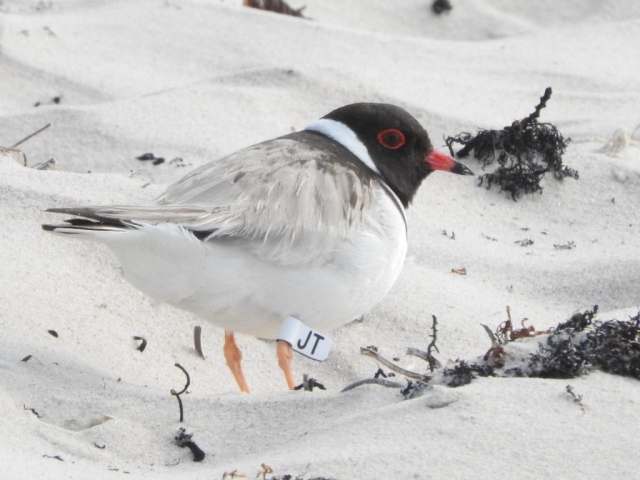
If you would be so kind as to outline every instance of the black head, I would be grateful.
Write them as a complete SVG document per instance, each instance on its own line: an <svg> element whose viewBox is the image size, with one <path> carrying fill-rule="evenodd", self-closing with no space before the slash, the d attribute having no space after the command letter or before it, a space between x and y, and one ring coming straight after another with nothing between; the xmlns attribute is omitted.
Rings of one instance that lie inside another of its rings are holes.
<svg viewBox="0 0 640 480"><path fill-rule="evenodd" d="M396 194L406 208L413 198L422 181L435 169L464 174L471 173L467 167L442 153L434 151L427 133L415 118L402 108L390 104L368 103L357 103L344 106L329 113L322 118L339 122L350 128L366 148L370 157L382 178Z"/></svg>

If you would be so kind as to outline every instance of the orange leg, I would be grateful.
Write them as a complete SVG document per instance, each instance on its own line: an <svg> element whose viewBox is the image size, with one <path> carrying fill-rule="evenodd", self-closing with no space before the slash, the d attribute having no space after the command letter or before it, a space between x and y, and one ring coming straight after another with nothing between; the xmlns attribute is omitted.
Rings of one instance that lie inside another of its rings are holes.
<svg viewBox="0 0 640 480"><path fill-rule="evenodd" d="M234 333L229 331L225 331L224 355L228 366L236 381L241 391L246 393L250 393L249 388L244 376L241 364L242 354L235 342Z"/></svg>
<svg viewBox="0 0 640 480"><path fill-rule="evenodd" d="M293 373L292 367L293 351L291 345L287 342L278 339L277 344L277 354L279 366L283 370L289 389L293 390L296 385Z"/></svg>

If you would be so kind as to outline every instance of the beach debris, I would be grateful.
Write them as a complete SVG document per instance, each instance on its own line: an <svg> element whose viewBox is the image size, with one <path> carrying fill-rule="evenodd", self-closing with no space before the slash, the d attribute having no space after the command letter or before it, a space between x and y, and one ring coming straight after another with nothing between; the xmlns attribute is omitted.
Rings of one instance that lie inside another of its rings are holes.
<svg viewBox="0 0 640 480"><path fill-rule="evenodd" d="M169 162L170 165L173 165L179 168L191 166L193 164L189 163L185 163L182 157L176 157Z"/></svg>
<svg viewBox="0 0 640 480"><path fill-rule="evenodd" d="M60 104L60 103L62 99L62 95L57 96L53 97L48 101L44 102L38 101L34 103L34 107L38 107L42 105L49 105L56 104L54 105ZM54 33L49 29L50 35ZM45 30L49 28L44 26Z"/></svg>
<svg viewBox="0 0 640 480"><path fill-rule="evenodd" d="M54 337L57 338L59 337L58 333L54 330L48 330L48 333Z"/></svg>
<svg viewBox="0 0 640 480"><path fill-rule="evenodd" d="M182 448L189 448L193 455L193 462L200 462L204 460L206 453L192 441L193 434L187 434L185 428L180 428L176 437L174 437L175 443L178 446Z"/></svg>
<svg viewBox="0 0 640 480"><path fill-rule="evenodd" d="M452 231L450 237L445 229L444 231L443 229L442 233L444 237L445 236L451 239L451 240L455 240L455 232Z"/></svg>
<svg viewBox="0 0 640 480"><path fill-rule="evenodd" d="M545 378L572 378L588 372L594 367L612 374L631 377L640 380L640 312L626 320L596 321L594 318L599 308L596 304L593 309L573 315L570 320L557 326L549 336L546 343L539 345L539 349L530 362L533 375Z"/></svg>
<svg viewBox="0 0 640 480"><path fill-rule="evenodd" d="M140 341L141 343L137 348L138 351L143 352L145 349L147 345L147 341L145 338L138 336L133 336L133 339L136 341Z"/></svg>
<svg viewBox="0 0 640 480"><path fill-rule="evenodd" d="M27 406L23 404L23 409L26 410L27 410L34 414L37 418L41 418L42 417L34 408L30 408L26 407Z"/></svg>
<svg viewBox="0 0 640 480"><path fill-rule="evenodd" d="M611 157L620 157L625 151L629 146L631 142L631 137L628 129L620 128L613 132L612 136L610 138L599 151Z"/></svg>
<svg viewBox="0 0 640 480"><path fill-rule="evenodd" d="M492 172L479 176L479 187L485 183L488 190L494 184L500 185L500 191L507 191L515 202L523 194L542 193L541 181L545 174L551 172L558 181L568 177L578 179L578 172L562 164L562 157L570 141L564 138L554 125L547 123L538 123L540 112L545 107L552 94L552 89L548 86L533 113L521 120L517 120L500 130L481 130L475 135L465 132L453 137L449 136L445 140L452 156L456 155L461 158L467 157L471 152L481 164L483 169L497 161L498 167ZM453 143L462 144L463 148L454 154Z"/></svg>
<svg viewBox="0 0 640 480"><path fill-rule="evenodd" d="M232 479L239 478L246 478L247 476L238 472L237 469L230 472L224 472L222 478L222 480L226 480L228 478Z"/></svg>
<svg viewBox="0 0 640 480"><path fill-rule="evenodd" d="M273 473L273 469L264 463L261 464L262 471L259 471L257 475L256 474L256 478L260 478L258 477L262 476L263 480L266 480L266 474L271 473Z"/></svg>
<svg viewBox="0 0 640 480"><path fill-rule="evenodd" d="M7 157L12 159L23 166L27 167L27 158L25 152L16 148L40 133L50 127L52 123L49 123L15 143L9 147L0 147L0 157Z"/></svg>
<svg viewBox="0 0 640 480"><path fill-rule="evenodd" d="M175 396L177 398L179 406L179 412L180 416L179 421L182 422L184 421L183 408L182 399L181 401L180 395L184 394L187 390L190 385L190 377L187 371L179 364L175 362L175 367L179 368L185 374L186 378L186 383L183 389L179 392L177 392L173 389L170 390L171 395Z"/></svg>
<svg viewBox="0 0 640 480"><path fill-rule="evenodd" d="M303 376L303 382L299 385L293 388L296 390L301 390L312 392L313 388L317 388L321 390L326 390L324 385L313 378L309 378L309 375L305 373Z"/></svg>
<svg viewBox="0 0 640 480"><path fill-rule="evenodd" d="M18 149L0 147L0 160L4 160L5 158L10 159L21 165L26 167L27 161L25 153Z"/></svg>
<svg viewBox="0 0 640 480"><path fill-rule="evenodd" d="M395 377L395 375L393 372L389 372L388 374L385 373L382 368L378 368L378 369L374 374L373 378L376 379L380 377L386 378L391 377Z"/></svg>
<svg viewBox="0 0 640 480"><path fill-rule="evenodd" d="M568 384L567 386L566 384L566 391L568 395L572 398L574 402L578 404L582 409L584 412L585 406L582 402L583 396L575 393L575 392L572 386Z"/></svg>
<svg viewBox="0 0 640 480"><path fill-rule="evenodd" d="M471 383L471 381L479 377L491 377L496 376L494 367L490 365L485 365L467 362L463 360L457 360L452 368L448 367L444 369L443 374L446 380L446 384L448 387L455 388Z"/></svg>
<svg viewBox="0 0 640 480"><path fill-rule="evenodd" d="M447 12L447 13L452 10L452 6L449 0L434 0L431 7L432 11L437 15Z"/></svg>
<svg viewBox="0 0 640 480"><path fill-rule="evenodd" d="M425 382L419 381L414 382L409 379L405 388L400 391L401 395L407 400L418 397L418 396L422 395L429 385Z"/></svg>
<svg viewBox="0 0 640 480"><path fill-rule="evenodd" d="M461 267L463 268L457 268L459 269L453 268L452 267L451 272L459 275L463 275L463 276L467 274L466 267Z"/></svg>
<svg viewBox="0 0 640 480"><path fill-rule="evenodd" d="M39 170L47 170L56 169L57 165L55 158L52 158L44 162L33 165L32 169Z"/></svg>
<svg viewBox="0 0 640 480"><path fill-rule="evenodd" d="M566 244L554 244L554 248L560 250L569 250L575 248L575 243L574 241L570 241Z"/></svg>
<svg viewBox="0 0 640 480"><path fill-rule="evenodd" d="M96 442L94 442L94 446L97 448L102 450L106 448L106 444L100 445Z"/></svg>
<svg viewBox="0 0 640 480"><path fill-rule="evenodd" d="M530 239L522 239L524 240L520 240L513 242L517 244L518 244L523 247L526 247L534 244L534 241Z"/></svg>
<svg viewBox="0 0 640 480"><path fill-rule="evenodd" d="M32 138L45 130L51 126L51 123L48 123L48 124L32 133L22 139L10 147L8 148L10 149L14 149L28 140Z"/></svg>
<svg viewBox="0 0 640 480"><path fill-rule="evenodd" d="M380 378L367 378L350 384L342 389L341 392L342 393L346 392L362 385L367 385L371 384L380 385L391 388L401 388L402 384L398 382L384 379Z"/></svg>
<svg viewBox="0 0 640 480"><path fill-rule="evenodd" d="M21 358L21 362L27 362L32 358L42 365L42 362L36 357L32 355L28 355L22 359Z"/></svg>
<svg viewBox="0 0 640 480"><path fill-rule="evenodd" d="M199 355L204 359L206 359L202 349L202 344L201 340L202 334L202 327L200 326L195 326L194 329L194 342L195 348Z"/></svg>
<svg viewBox="0 0 640 480"><path fill-rule="evenodd" d="M432 351L434 350L440 354L438 347L436 346L437 336L437 317L434 315L432 315L432 328L431 326L432 333L430 336L432 339L430 343L427 348L427 352L414 348L408 348L405 354L409 355L416 356L428 362L430 371L433 372L437 369L441 368L442 364L434 357Z"/></svg>
<svg viewBox="0 0 640 480"><path fill-rule="evenodd" d="M359 352L363 355L368 356L373 358L382 364L396 373L411 379L425 381L430 379L430 377L425 375L407 370L396 365L391 362L380 355L375 351L368 348L361 348Z"/></svg>
<svg viewBox="0 0 640 480"><path fill-rule="evenodd" d="M283 14L290 15L295 17L304 18L302 12L306 7L306 6L296 9L291 8L287 3L281 0L243 0L243 5L247 7Z"/></svg>
<svg viewBox="0 0 640 480"><path fill-rule="evenodd" d="M163 157L157 157L152 153L145 153L135 158L138 160L143 161L150 161L154 165L159 165L165 162L165 158Z"/></svg>
<svg viewBox="0 0 640 480"><path fill-rule="evenodd" d="M44 455L41 456L44 458L48 458L55 459L60 461L64 461L63 458L62 458L58 455L53 456L44 454Z"/></svg>

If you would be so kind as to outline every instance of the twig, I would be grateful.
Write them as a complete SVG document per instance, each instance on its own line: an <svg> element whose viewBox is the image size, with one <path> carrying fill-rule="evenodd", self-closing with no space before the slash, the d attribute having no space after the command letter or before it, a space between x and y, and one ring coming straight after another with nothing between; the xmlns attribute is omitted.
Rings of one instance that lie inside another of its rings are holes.
<svg viewBox="0 0 640 480"><path fill-rule="evenodd" d="M371 384L381 385L386 387L393 388L400 388L403 386L399 382L378 378L368 378L351 384L344 388L341 393L351 390L362 385Z"/></svg>
<svg viewBox="0 0 640 480"><path fill-rule="evenodd" d="M22 359L21 362L25 362L25 363L29 361L29 360L33 358L34 359L39 363L42 365L43 365L41 361L36 357L32 355L28 355Z"/></svg>
<svg viewBox="0 0 640 480"><path fill-rule="evenodd" d="M428 362L430 371L432 372L441 367L441 363L433 356L432 351L434 348L439 354L439 350L436 345L437 337L437 319L435 315L432 315L433 320L432 327L433 334L429 336L433 339L427 348L427 352L414 348L407 348L406 354L418 357Z"/></svg>
<svg viewBox="0 0 640 480"><path fill-rule="evenodd" d="M194 340L195 348L199 355L204 359L206 359L202 349L201 339L202 333L202 327L200 326L195 326L194 329Z"/></svg>
<svg viewBox="0 0 640 480"><path fill-rule="evenodd" d="M360 351L363 355L371 357L375 359L384 365L388 368L403 376L417 380L428 381L430 377L407 370L400 367L387 360L381 356L377 353L368 348L361 348Z"/></svg>
<svg viewBox="0 0 640 480"><path fill-rule="evenodd" d="M34 414L37 418L41 418L42 417L34 408L30 408L26 407L27 406L23 404L24 411L25 410L27 410Z"/></svg>
<svg viewBox="0 0 640 480"><path fill-rule="evenodd" d="M578 404L582 408L583 412L585 407L582 402L583 396L581 395L576 394L572 386L567 384L566 389L567 393L573 398L574 402Z"/></svg>
<svg viewBox="0 0 640 480"><path fill-rule="evenodd" d="M326 390L325 386L313 378L309 378L308 374L305 373L303 376L303 383L295 387L294 386L294 390L299 390L304 389L304 391L308 391L312 392L314 387L318 388L321 390Z"/></svg>
<svg viewBox="0 0 640 480"><path fill-rule="evenodd" d="M521 128L525 128L530 122L539 118L541 110L546 107L546 102L551 98L552 92L552 87L547 87L542 97L540 97L540 102L535 108L534 112L524 119L519 122Z"/></svg>
<svg viewBox="0 0 640 480"><path fill-rule="evenodd" d="M266 480L266 474L271 473L273 473L273 469L264 463L262 463L261 466L263 470L262 472L258 472L258 473L255 478L259 478L261 475L263 478L263 480Z"/></svg>
<svg viewBox="0 0 640 480"><path fill-rule="evenodd" d="M433 356L432 351L434 348L436 352L440 353L436 345L437 337L437 317L434 315L432 315L432 334L431 336L432 340L427 349L427 360L429 364L430 371L432 372L441 365L439 361Z"/></svg>
<svg viewBox="0 0 640 480"><path fill-rule="evenodd" d="M43 127L36 131L32 133L15 144L10 147L9 148L13 149L45 130L51 126L51 122Z"/></svg>
<svg viewBox="0 0 640 480"><path fill-rule="evenodd" d="M179 392L177 392L173 389L169 392L176 397L178 401L179 405L180 418L179 422L183 422L184 419L183 414L183 405L180 396L181 395L186 392L190 384L190 377L188 373L180 364L176 363L175 366L183 371L186 376L186 383L183 389Z"/></svg>

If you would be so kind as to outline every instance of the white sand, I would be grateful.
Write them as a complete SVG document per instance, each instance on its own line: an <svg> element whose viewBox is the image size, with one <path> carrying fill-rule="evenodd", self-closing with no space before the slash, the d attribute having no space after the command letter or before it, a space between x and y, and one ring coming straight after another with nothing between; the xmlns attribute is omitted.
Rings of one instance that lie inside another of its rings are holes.
<svg viewBox="0 0 640 480"><path fill-rule="evenodd" d="M496 326L505 319L505 305L540 331L597 302L604 312L624 308L632 314L639 307L640 145L640 108L640 3L633 1L452 0L454 11L438 18L430 13L428 0L304 1L309 21L244 8L232 0L0 1L0 146L7 147L48 122L53 127L22 145L30 167L55 157L59 169L46 171L25 168L6 158L0 161L0 474L5 479L119 478L172 478L215 479L235 469L253 479L263 462L283 474L358 479L638 478L640 383L598 372L576 380L482 379L455 390L437 386L418 399L406 400L395 390L369 385L340 395L342 387L374 374L377 364L359 354L359 347L376 344L384 356L424 370L424 364L405 356L406 346L426 348L432 315L439 317L439 360L476 359L491 346L479 323ZM43 233L39 224L57 220L45 207L145 202L188 170L241 147L291 131L341 105L357 101L385 101L408 108L428 129L435 146L443 148L442 137L480 128L500 128L529 114L547 85L555 90L542 118L573 139L563 161L581 172L579 181L544 179L544 194L512 201L503 193L477 188L474 178L435 174L427 180L410 211L410 251L403 274L393 292L362 321L331 332L336 348L323 365L296 356L294 369L323 381L328 391L288 392L275 360L274 344L240 336L252 395L240 395L222 357L222 332L191 315L150 301L123 281L119 267L107 249ZM190 452L171 443L179 427L177 403L168 390L182 388L185 379L174 363L181 363L191 374L190 394L184 395L185 427L208 455L203 463L192 463ZM192 349L192 326L204 325L205 362ZM617 129L626 129L614 154L600 151ZM147 151L168 159L157 167L134 159ZM583 409L564 392L569 382L583 398ZM131 336L147 337L148 348L141 354ZM467 267L467 276L452 275L451 268ZM554 246L574 241L572 250L556 250ZM535 242L527 248L513 243L528 238ZM179 156L187 167L168 164ZM455 231L455 241L441 234Z"/></svg>

